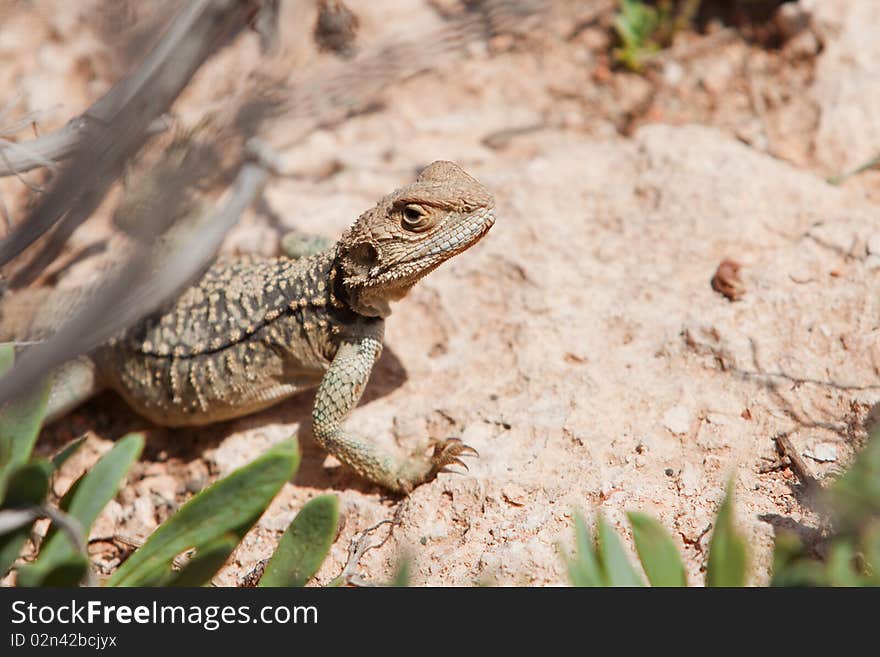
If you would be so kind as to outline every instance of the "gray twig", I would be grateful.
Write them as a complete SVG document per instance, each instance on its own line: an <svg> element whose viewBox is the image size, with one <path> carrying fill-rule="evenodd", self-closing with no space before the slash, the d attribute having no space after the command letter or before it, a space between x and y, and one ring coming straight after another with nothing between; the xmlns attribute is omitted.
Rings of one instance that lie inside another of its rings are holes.
<svg viewBox="0 0 880 657"><path fill-rule="evenodd" d="M83 139L88 138L90 123L86 114L75 118L58 130L26 142L13 142L7 139L0 139L0 177L20 174L39 167L53 168L58 161L72 156ZM147 126L146 133L151 136L167 130L170 124L170 118L162 115Z"/></svg>
<svg viewBox="0 0 880 657"><path fill-rule="evenodd" d="M225 206L218 212L195 219L191 226L186 226L188 235L176 243L170 253L153 254L143 249L137 250L129 262L115 277L92 292L51 337L25 351L12 368L0 381L0 404L31 388L47 373L74 357L90 351L157 308L187 285L200 274L215 254L228 230L236 223L244 210L255 198L268 178L270 171L275 169L277 160L265 144L253 140L247 144L250 158L240 170Z"/></svg>
<svg viewBox="0 0 880 657"><path fill-rule="evenodd" d="M19 509L13 509L0 511L0 536L27 526L35 520L42 518L48 518L62 531L67 535L76 550L85 556L88 563L88 554L85 533L81 523L74 517L54 507L46 504ZM85 578L85 586L96 586L96 581L90 563Z"/></svg>
<svg viewBox="0 0 880 657"><path fill-rule="evenodd" d="M167 110L202 64L216 51L249 24L263 6L262 0L193 0L184 5L160 40L138 68L115 85L80 118L90 125L85 128L88 137L78 140L68 166L31 215L0 243L0 266L4 265L30 245L66 214L76 208L79 222L91 215L122 171L124 162L141 148L147 137L147 127Z"/></svg>

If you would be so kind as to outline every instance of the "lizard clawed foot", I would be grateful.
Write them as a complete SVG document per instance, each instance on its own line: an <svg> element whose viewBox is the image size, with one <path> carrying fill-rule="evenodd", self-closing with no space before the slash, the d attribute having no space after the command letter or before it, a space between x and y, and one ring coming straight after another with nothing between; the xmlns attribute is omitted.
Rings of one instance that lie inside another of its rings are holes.
<svg viewBox="0 0 880 657"><path fill-rule="evenodd" d="M466 456L479 456L477 450L465 444L459 438L449 438L445 439L432 439L433 451L429 457L421 456L413 460L405 470L403 476L398 476L391 487L408 495L416 486L434 480L439 472L447 472L459 474L464 474L449 467L452 466L461 466L466 472L469 466L459 457Z"/></svg>
<svg viewBox="0 0 880 657"><path fill-rule="evenodd" d="M443 440L435 439L431 441L434 448L433 452L430 458L432 465L432 470L431 474L435 475L439 472L449 472L462 474L448 467L454 465L464 468L465 471L470 471L467 465L459 456L479 456L477 450L465 444L458 438L448 438Z"/></svg>

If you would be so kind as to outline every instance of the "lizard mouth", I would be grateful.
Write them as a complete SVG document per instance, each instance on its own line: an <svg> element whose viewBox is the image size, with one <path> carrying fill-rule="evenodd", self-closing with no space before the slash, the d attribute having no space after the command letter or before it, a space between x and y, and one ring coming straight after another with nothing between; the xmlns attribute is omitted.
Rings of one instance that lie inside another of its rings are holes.
<svg viewBox="0 0 880 657"><path fill-rule="evenodd" d="M466 250L482 239L496 222L493 205L471 213L465 220L447 222L416 248L401 255L394 259L378 263L371 268L365 278L357 284L363 289L381 290L382 295L393 300L401 298L422 278L441 265L445 261Z"/></svg>

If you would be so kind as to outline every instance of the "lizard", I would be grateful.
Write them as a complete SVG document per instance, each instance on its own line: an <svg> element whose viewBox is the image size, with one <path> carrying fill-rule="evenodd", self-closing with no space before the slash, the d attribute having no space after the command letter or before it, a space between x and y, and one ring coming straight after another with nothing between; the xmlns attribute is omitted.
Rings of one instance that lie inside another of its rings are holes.
<svg viewBox="0 0 880 657"><path fill-rule="evenodd" d="M106 387L115 391L138 413L157 424L174 427L204 425L255 413L308 388L318 387L312 411L313 433L317 443L364 478L393 492L407 494L451 465L465 466L460 457L477 452L456 438L432 441L432 451L403 458L382 450L373 441L346 428L346 420L359 401L382 348L385 321L391 312L390 303L402 299L421 278L479 241L495 223L494 200L488 189L452 161L436 161L424 169L412 183L387 195L358 218L334 245L295 257L269 258L251 255L218 258L199 279L167 307L141 320L91 353L68 364L53 376L49 415L59 415Z"/></svg>

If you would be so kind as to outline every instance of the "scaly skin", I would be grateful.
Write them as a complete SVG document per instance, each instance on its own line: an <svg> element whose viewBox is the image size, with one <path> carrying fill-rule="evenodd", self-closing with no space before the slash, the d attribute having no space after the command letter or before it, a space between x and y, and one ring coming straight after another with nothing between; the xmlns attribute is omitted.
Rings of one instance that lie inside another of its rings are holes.
<svg viewBox="0 0 880 657"><path fill-rule="evenodd" d="M407 493L473 450L454 438L435 443L432 456L403 459L380 450L374 443L345 429L345 421L359 400L381 351L385 319L390 313L389 303L402 298L417 281L448 259L475 244L494 224L494 202L487 189L452 162L438 161L427 167L413 183L387 196L359 218L334 246L320 253L299 259L250 257L218 260L199 282L186 291L168 311L145 319L92 354L98 381L120 393L135 410L159 424L174 426L206 424L257 412L306 388L318 386L313 412L314 436L328 451L364 477L390 490Z"/></svg>

